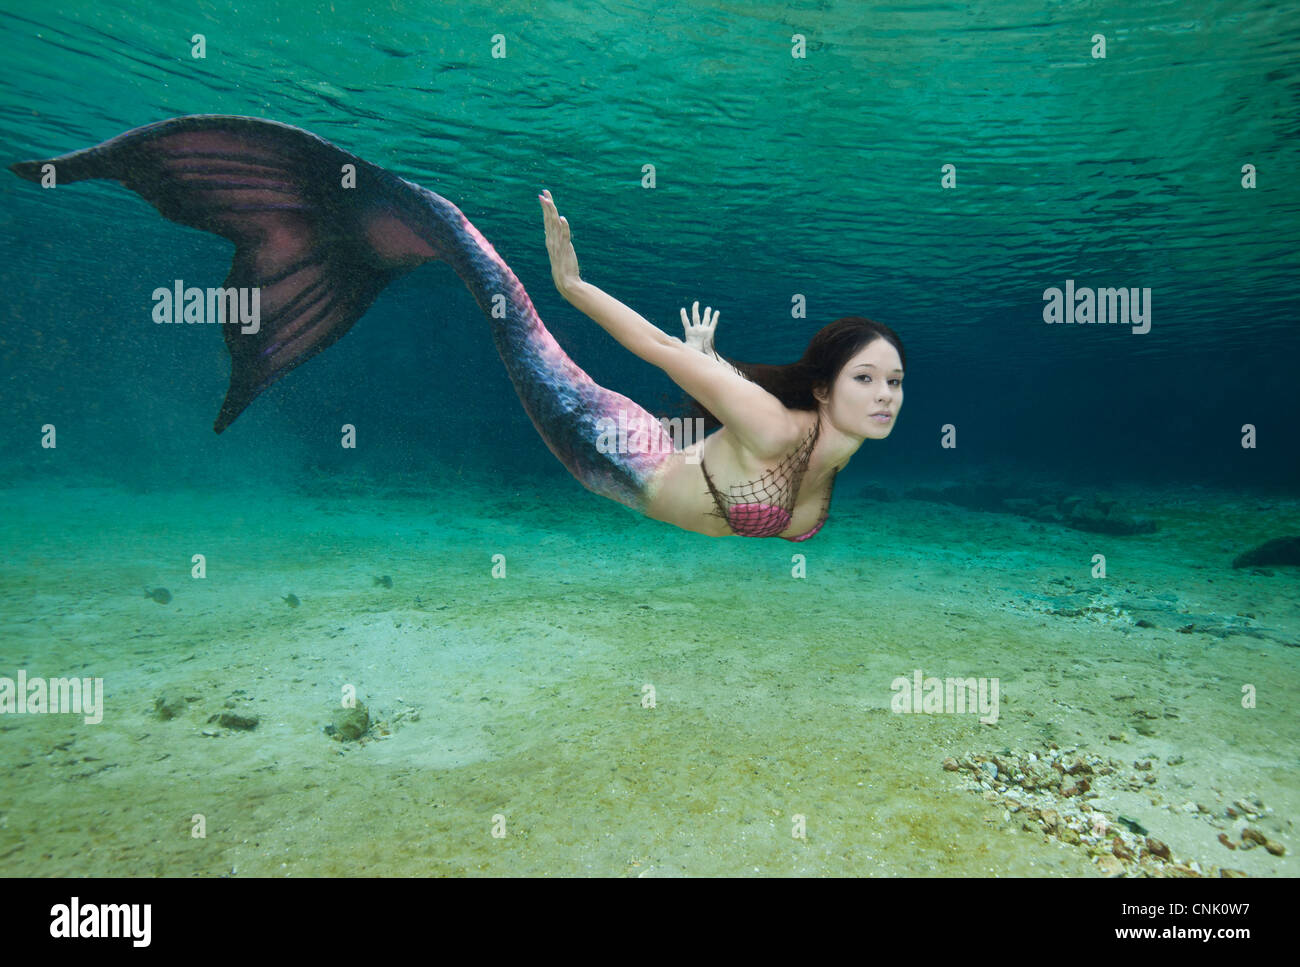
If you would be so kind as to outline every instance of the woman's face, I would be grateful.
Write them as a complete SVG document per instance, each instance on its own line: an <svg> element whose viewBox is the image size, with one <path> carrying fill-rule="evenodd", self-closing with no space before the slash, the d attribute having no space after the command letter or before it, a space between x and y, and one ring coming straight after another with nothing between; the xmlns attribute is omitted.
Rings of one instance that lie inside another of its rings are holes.
<svg viewBox="0 0 1300 967"><path fill-rule="evenodd" d="M829 399L829 416L833 424L847 435L877 440L887 438L894 427L903 399L903 372L898 351L884 338L877 338L858 351L841 370L832 388Z"/></svg>

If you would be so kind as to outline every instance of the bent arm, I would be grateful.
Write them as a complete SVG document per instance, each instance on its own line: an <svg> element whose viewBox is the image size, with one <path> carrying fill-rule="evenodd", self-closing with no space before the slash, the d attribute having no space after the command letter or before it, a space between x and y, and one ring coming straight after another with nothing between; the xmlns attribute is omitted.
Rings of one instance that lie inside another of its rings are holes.
<svg viewBox="0 0 1300 967"><path fill-rule="evenodd" d="M646 360L659 367L680 387L718 418L744 447L760 458L774 457L787 451L799 429L789 410L773 395L716 355L707 355L677 339L671 337L667 344L654 348Z"/></svg>
<svg viewBox="0 0 1300 967"><path fill-rule="evenodd" d="M588 282L579 281L566 287L563 295L574 306L597 322L626 348L645 361L662 369L676 384L706 407L750 450L761 457L776 455L787 450L798 429L780 401L715 354L706 354L661 330L632 309Z"/></svg>
<svg viewBox="0 0 1300 967"><path fill-rule="evenodd" d="M568 220L559 215L548 190L538 196L543 210L547 246L556 290L575 307L594 320L628 350L645 361L662 369L675 383L713 413L743 445L758 456L770 456L786 448L798 429L795 421L781 401L713 354L707 356L674 337L668 335L625 304L581 279Z"/></svg>

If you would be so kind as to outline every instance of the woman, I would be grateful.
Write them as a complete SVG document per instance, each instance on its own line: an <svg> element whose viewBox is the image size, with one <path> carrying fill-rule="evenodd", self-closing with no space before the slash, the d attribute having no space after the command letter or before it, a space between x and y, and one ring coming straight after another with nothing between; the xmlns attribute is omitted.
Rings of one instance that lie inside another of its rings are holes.
<svg viewBox="0 0 1300 967"><path fill-rule="evenodd" d="M501 359L526 411L548 447L585 487L655 519L710 536L775 536L804 541L818 532L827 514L834 477L864 440L888 437L902 401L903 351L896 334L884 326L852 316L821 329L798 362L786 367L734 367L711 351L717 313L683 315L689 343L668 336L626 306L580 278L567 220L559 216L548 191L541 198L553 279L560 293L639 357L661 368L724 428L704 441L678 451L654 417L629 399L595 383L553 340L519 280L489 242L452 202L299 128L263 119L197 114L140 127L93 147L54 158L10 165L16 175L50 188L90 179L113 179L142 196L170 220L220 235L236 244L232 266L222 289L207 289L208 306L234 305L235 290L257 290L257 319L235 319L210 311L205 321L229 323L221 326L231 358L230 385L213 429L221 434L270 384L340 339L366 311L386 285L425 261L444 260L456 271L484 312ZM610 448L601 428L613 423L641 427L648 446ZM201 289L185 289L185 322L203 322Z"/></svg>
<svg viewBox="0 0 1300 967"><path fill-rule="evenodd" d="M820 530L827 517L835 476L866 439L882 440L891 433L903 399L904 352L897 336L885 326L851 316L825 326L811 341L801 360L787 367L747 367L753 380L713 352L712 338L719 315L707 307L702 319L696 301L690 318L681 310L687 342L669 336L625 305L581 279L567 219L559 214L548 190L540 195L553 280L563 298L602 326L627 349L663 371L724 426L715 434L682 450L664 452L646 475L638 508L648 516L707 536L779 536L792 541L808 540Z"/></svg>

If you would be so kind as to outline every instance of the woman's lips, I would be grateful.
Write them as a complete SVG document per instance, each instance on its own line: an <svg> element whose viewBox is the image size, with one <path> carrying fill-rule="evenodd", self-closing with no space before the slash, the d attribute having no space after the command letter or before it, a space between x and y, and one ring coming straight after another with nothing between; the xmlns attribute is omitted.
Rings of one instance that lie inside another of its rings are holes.
<svg viewBox="0 0 1300 967"><path fill-rule="evenodd" d="M871 414L871 419L882 423L886 423L892 420L892 415L888 413L880 413L876 414Z"/></svg>

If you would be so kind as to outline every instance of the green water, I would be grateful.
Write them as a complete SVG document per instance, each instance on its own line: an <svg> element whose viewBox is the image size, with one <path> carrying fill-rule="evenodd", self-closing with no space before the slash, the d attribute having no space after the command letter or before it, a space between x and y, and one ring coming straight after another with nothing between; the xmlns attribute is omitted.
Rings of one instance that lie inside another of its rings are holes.
<svg viewBox="0 0 1300 967"><path fill-rule="evenodd" d="M0 3L0 157L47 158L177 114L245 114L299 125L454 201L517 273L559 343L596 379L663 413L674 387L558 298L551 284L535 193L549 187L571 223L583 274L676 336L678 307L698 299L723 309L719 348L743 360L790 361L830 318L863 313L898 330L908 349L908 403L890 440L865 447L840 477L827 528L808 544L705 538L637 517L581 488L554 460L520 408L475 305L445 266L422 267L391 287L340 344L275 385L221 438L211 432L229 361L213 333L148 326L148 293L161 279L219 283L230 245L168 222L120 186L89 182L49 191L0 175L0 385L6 418L0 425L0 674L102 676L104 723L57 715L0 715L0 872L16 875L1186 875L1295 875L1297 569L1233 569L1236 554L1299 529L1294 312L1300 209L1294 166L1300 26L1285 4L600 3L64 4ZM979 479L1028 496L1103 497L1159 525L1154 533L1123 536L1078 530L1047 518L936 501L917 490ZM1152 332L1044 326L1042 292L1067 280L1153 288ZM963 714L893 714L891 683L916 671L1001 681L998 723ZM943 760L995 756L1029 770L1030 756L1096 760L1092 796L982 785ZM1109 840L1088 834L1093 815L1133 818L1171 848L1176 865L1147 859L1115 869ZM339 742L326 731L348 687L371 709L373 726L361 742ZM1227 850L1248 822L1288 849ZM362 425L364 447L341 453L337 425ZM220 724L230 712L259 718L252 731ZM45 424L58 424L59 448L39 446ZM939 445L945 425L959 426L959 448ZM1242 425L1258 427L1259 447L1241 447Z"/></svg>

